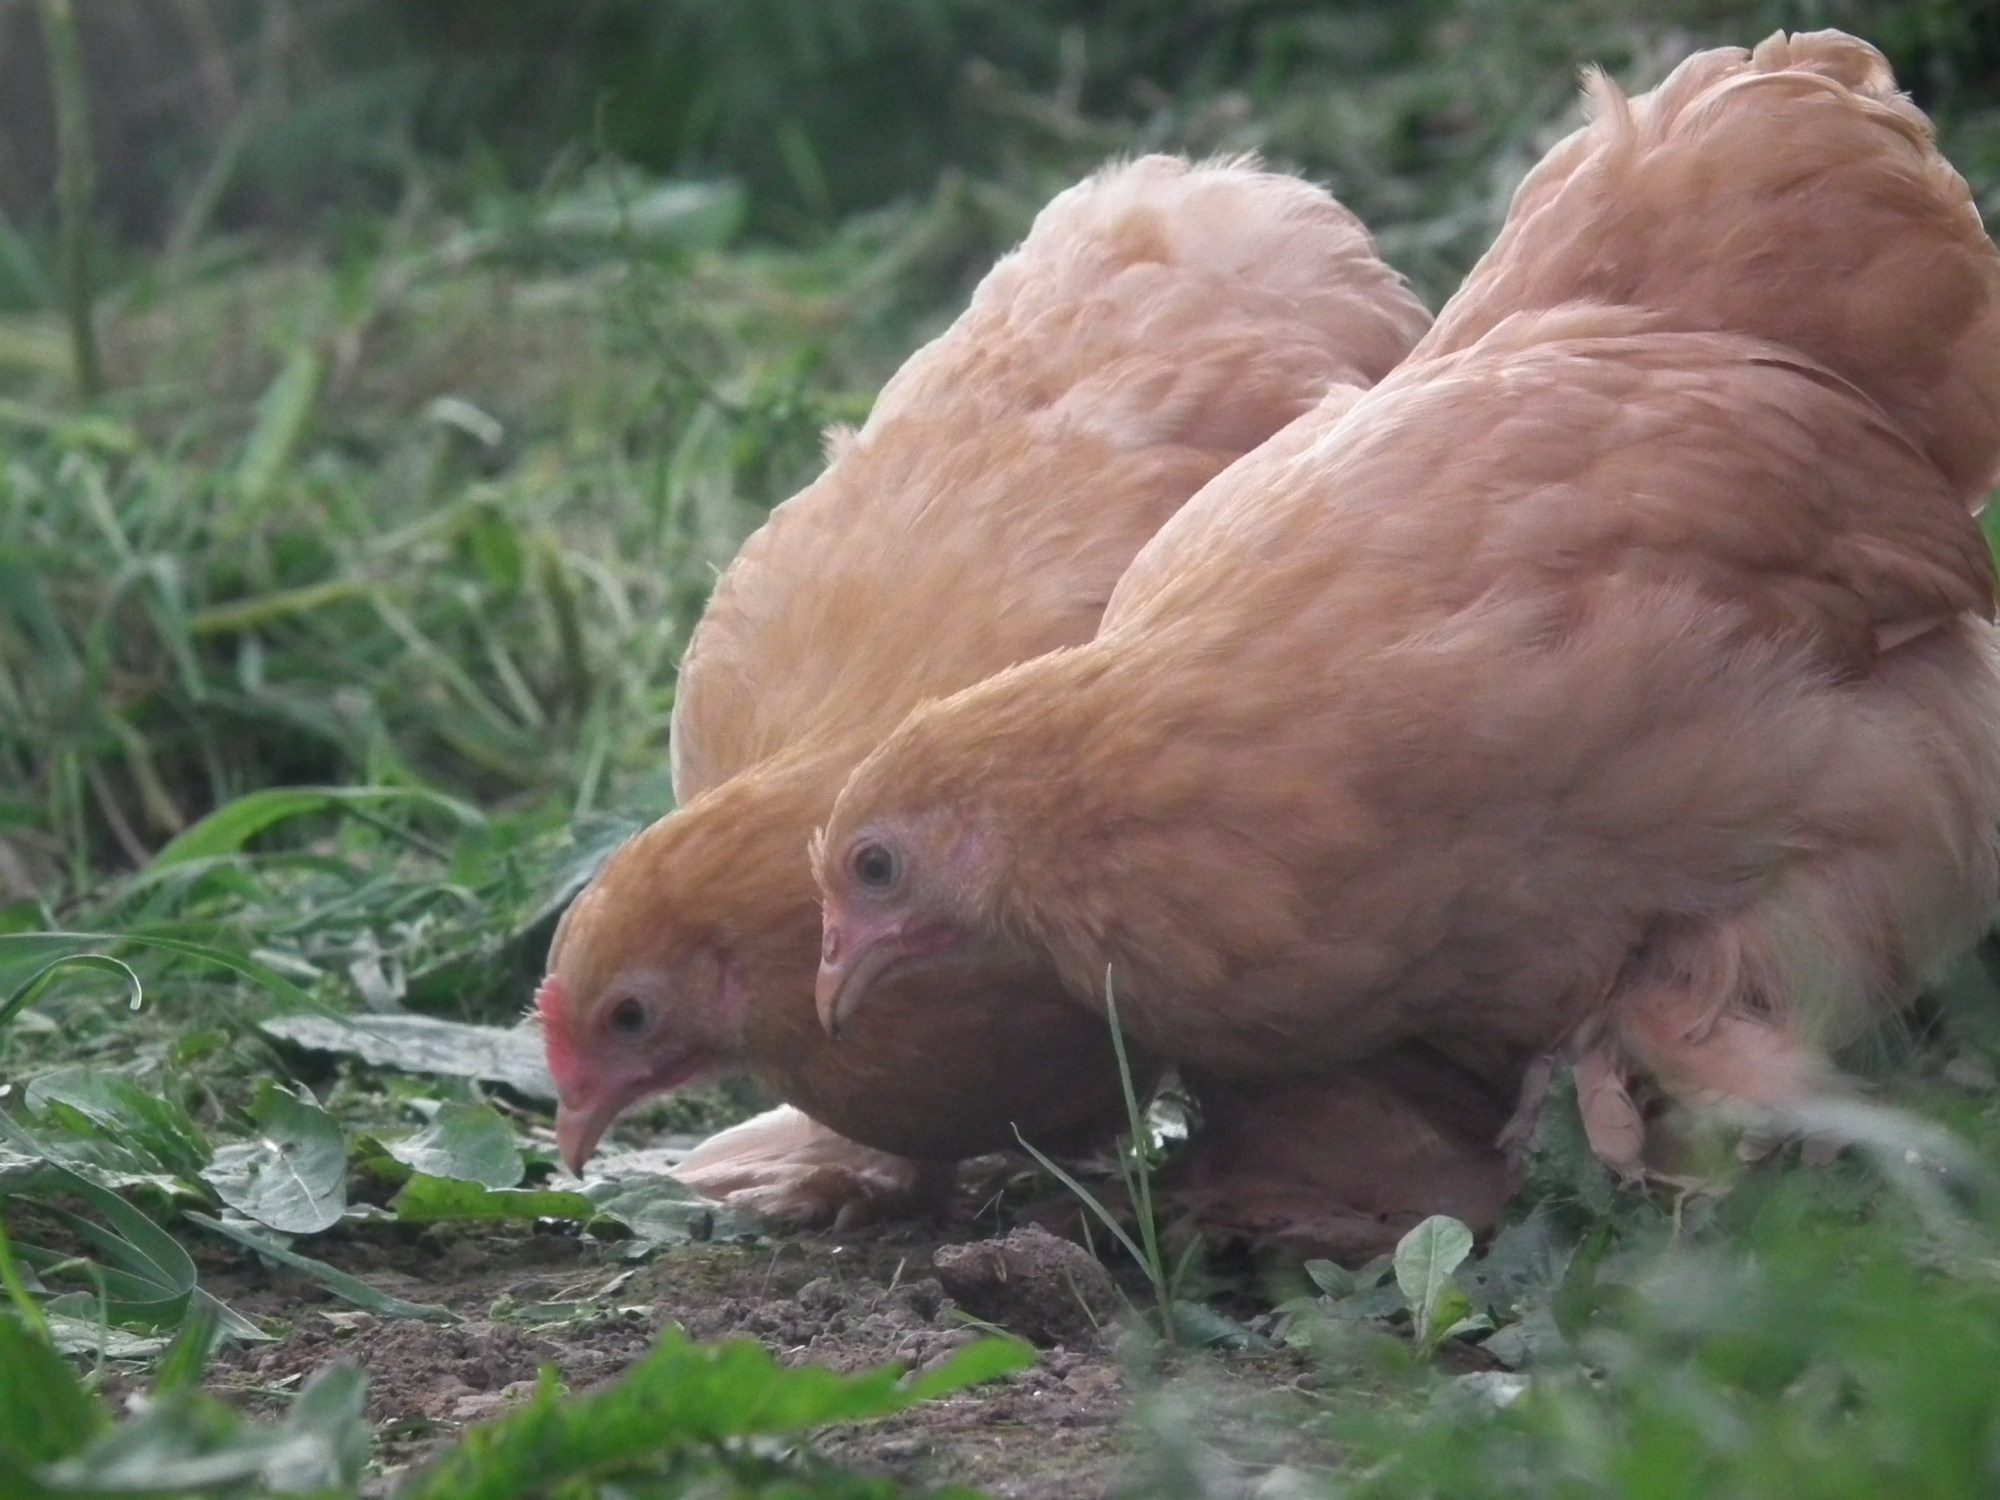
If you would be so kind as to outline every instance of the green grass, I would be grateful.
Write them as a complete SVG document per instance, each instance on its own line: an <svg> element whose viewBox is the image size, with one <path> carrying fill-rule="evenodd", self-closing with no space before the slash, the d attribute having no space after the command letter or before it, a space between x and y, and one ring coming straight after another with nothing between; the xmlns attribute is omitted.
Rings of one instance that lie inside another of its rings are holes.
<svg viewBox="0 0 2000 1500"><path fill-rule="evenodd" d="M210 1342L260 1333L202 1284L215 1266L278 1258L376 1316L438 1317L339 1261L370 1228L558 1219L638 1253L671 1256L698 1227L687 1203L630 1180L585 1195L556 1179L540 1115L502 1090L310 1060L258 1028L273 1015L399 1012L504 1025L522 1011L560 904L615 837L669 805L664 741L677 661L715 573L766 509L816 469L820 428L864 413L872 390L1059 185L1119 150L1260 148L1326 176L1436 304L1489 236L1513 181L1567 122L1578 62L1651 79L1676 41L1750 40L1784 19L1871 29L1942 111L1946 149L2000 214L2000 55L1969 6L1672 3L1638 24L1622 6L1256 6L1081 23L1063 74L1062 7L1032 8L982 69L944 43L913 90L963 94L965 113L878 183L855 164L897 126L867 37L732 48L732 68L794 70L714 101L673 176L613 164L599 147L628 115L494 159L374 138L357 115L290 116L227 136L233 158L193 156L186 218L92 246L104 394L79 405L62 269L76 249L47 214L0 226L0 1212L10 1239L0 1378L41 1400L34 1423L0 1419L0 1487L11 1493L109 1493L105 1454L215 1456L210 1494L258 1494L273 1462L297 1460L326 1493L350 1493L364 1447L350 1377L329 1376L269 1430L223 1412L194 1391ZM1830 1173L1763 1169L1677 1203L1620 1193L1555 1126L1527 1199L1539 1212L1485 1255L1459 1262L1447 1233L1359 1276L1318 1266L1270 1318L1212 1319L1219 1344L1308 1348L1318 1371L1285 1451L1305 1492L1363 1496L1983 1495L1999 1483L1990 1394L2000 1382L2000 1258L1985 1197L1848 1164ZM1989 1161L2000 1141L1992 1088L1948 1089L1938 1077L1990 1078L2000 1053L1988 983L1874 1065L1885 1095L1946 1121ZM703 1433L600 1454L569 1492L640 1465L658 1485L734 1482L746 1493L888 1493ZM456 1451L467 1493L527 1493L508 1468L590 1426L553 1396ZM1171 1423L1173 1384L1153 1412L1158 1493L1212 1494L1227 1463ZM805 99L783 163L750 146L748 99ZM1190 1316L1149 1209L1135 1244L1172 1327ZM88 1385L143 1370L162 1403L122 1428ZM323 166L334 206L255 216L276 176L313 182ZM743 1099L678 1106L690 1128ZM811 132L836 101L843 134Z"/></svg>

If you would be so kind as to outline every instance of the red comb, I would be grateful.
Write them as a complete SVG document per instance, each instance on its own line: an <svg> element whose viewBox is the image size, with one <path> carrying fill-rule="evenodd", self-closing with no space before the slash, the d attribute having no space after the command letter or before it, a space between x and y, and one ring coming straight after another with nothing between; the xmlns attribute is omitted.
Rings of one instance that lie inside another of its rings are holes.
<svg viewBox="0 0 2000 1500"><path fill-rule="evenodd" d="M535 994L535 1008L541 1018L547 1065L560 1093L568 1094L575 1090L580 1073L578 1056L568 1027L569 1005L567 992L555 975L548 975Z"/></svg>
<svg viewBox="0 0 2000 1500"><path fill-rule="evenodd" d="M568 1013L568 995L560 980L554 974L547 975L535 994L534 1007L546 1022Z"/></svg>

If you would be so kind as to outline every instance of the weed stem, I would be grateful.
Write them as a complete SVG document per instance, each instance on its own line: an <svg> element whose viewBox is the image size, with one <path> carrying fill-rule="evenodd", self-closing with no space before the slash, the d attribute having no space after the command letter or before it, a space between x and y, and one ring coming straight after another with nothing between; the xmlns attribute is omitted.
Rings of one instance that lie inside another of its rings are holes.
<svg viewBox="0 0 2000 1500"><path fill-rule="evenodd" d="M96 332L90 262L90 217L94 186L85 77L81 44L71 0L37 0L56 113L57 153L57 200L60 270L78 397L85 406L95 402L105 387Z"/></svg>

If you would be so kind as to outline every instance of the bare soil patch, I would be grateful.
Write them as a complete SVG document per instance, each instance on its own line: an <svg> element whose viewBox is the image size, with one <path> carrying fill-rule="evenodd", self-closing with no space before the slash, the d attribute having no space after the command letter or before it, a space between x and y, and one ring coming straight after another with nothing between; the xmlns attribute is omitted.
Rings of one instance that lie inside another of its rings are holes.
<svg viewBox="0 0 2000 1500"><path fill-rule="evenodd" d="M278 1343L230 1348L211 1371L213 1388L248 1406L274 1411L313 1370L344 1359L369 1373L369 1409L392 1467L419 1462L435 1442L526 1397L545 1366L578 1392L615 1380L670 1325L699 1340L754 1337L784 1360L849 1371L893 1361L919 1369L938 1362L989 1327L1004 1328L1038 1345L1038 1365L1010 1379L879 1423L823 1434L816 1447L835 1461L923 1486L961 1483L1010 1500L1085 1500L1120 1492L1138 1457L1130 1422L1137 1385L1119 1350L1125 1304L1112 1274L1079 1245L1031 1225L995 1236L990 1200L962 1197L941 1221L669 1249L635 1266L610 1245L551 1229L355 1229L315 1241L314 1253L403 1298L451 1307L456 1325L381 1319L339 1303L302 1275L230 1262L209 1269L204 1282L241 1310L287 1327ZM1287 1358L1203 1362L1206 1375L1250 1395L1299 1376L1300 1366Z"/></svg>

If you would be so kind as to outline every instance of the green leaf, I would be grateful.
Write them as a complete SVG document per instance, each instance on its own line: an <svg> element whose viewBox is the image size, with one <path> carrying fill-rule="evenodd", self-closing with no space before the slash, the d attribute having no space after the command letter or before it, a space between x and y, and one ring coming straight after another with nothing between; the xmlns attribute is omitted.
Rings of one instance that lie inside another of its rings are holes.
<svg viewBox="0 0 2000 1500"><path fill-rule="evenodd" d="M365 1417L366 1374L352 1365L336 1364L319 1370L307 1383L291 1406L284 1426L297 1446L282 1464L266 1464L265 1484L284 1493L302 1493L311 1488L346 1489L358 1485L370 1457L371 1431Z"/></svg>
<svg viewBox="0 0 2000 1500"><path fill-rule="evenodd" d="M1400 1240L1392 1257L1396 1279L1415 1325L1417 1344L1429 1347L1434 1329L1444 1325L1439 1314L1450 1309L1452 1296L1465 1305L1465 1298L1452 1281L1452 1274L1470 1255L1474 1239L1468 1227L1450 1216L1436 1215L1422 1221ZM1471 1312L1467 1303L1458 1316Z"/></svg>
<svg viewBox="0 0 2000 1500"><path fill-rule="evenodd" d="M212 1306L198 1303L193 1307L171 1346L155 1367L152 1374L152 1394L157 1398L197 1388L206 1370L217 1332L218 1318Z"/></svg>
<svg viewBox="0 0 2000 1500"><path fill-rule="evenodd" d="M346 1210L346 1142L340 1127L304 1088L295 1094L268 1081L260 1086L253 1112L261 1136L255 1141L222 1146L202 1175L225 1203L240 1213L282 1233L313 1234L336 1224Z"/></svg>
<svg viewBox="0 0 2000 1500"><path fill-rule="evenodd" d="M1313 1259L1304 1262L1303 1270L1321 1295L1337 1298L1349 1295L1359 1288L1353 1271L1329 1260Z"/></svg>
<svg viewBox="0 0 2000 1500"><path fill-rule="evenodd" d="M300 1254L258 1232L191 1210L182 1217L268 1259L309 1276L328 1291L351 1304L381 1316L450 1323L458 1321L456 1314L441 1306L408 1302L373 1287L365 1282L322 1261Z"/></svg>
<svg viewBox="0 0 2000 1500"><path fill-rule="evenodd" d="M585 1224L601 1216L598 1207L581 1192L546 1189L488 1188L472 1182L420 1175L412 1177L398 1192L391 1205L398 1219L408 1223L532 1220L552 1217Z"/></svg>
<svg viewBox="0 0 2000 1500"><path fill-rule="evenodd" d="M512 1188L521 1181L525 1167L508 1122L489 1106L453 1102L442 1104L426 1127L407 1139L383 1144L389 1155L420 1174L498 1189Z"/></svg>
<svg viewBox="0 0 2000 1500"><path fill-rule="evenodd" d="M212 1316L216 1326L215 1340L251 1343L276 1342L276 1336L198 1287L194 1299L195 1308Z"/></svg>
<svg viewBox="0 0 2000 1500"><path fill-rule="evenodd" d="M680 181L651 185L596 180L582 185L547 207L540 226L546 234L565 238L612 239L646 248L720 248L736 234L745 218L746 196L741 185L731 182Z"/></svg>
<svg viewBox="0 0 2000 1500"><path fill-rule="evenodd" d="M60 1353L98 1360L148 1360L169 1350L173 1340L163 1333L137 1333L106 1322L85 1307L90 1316L74 1317L51 1310L44 1314L52 1346Z"/></svg>
<svg viewBox="0 0 2000 1500"><path fill-rule="evenodd" d="M1190 1299L1179 1299L1172 1304L1175 1338L1182 1347L1238 1350L1268 1346L1267 1341L1240 1322L1206 1303Z"/></svg>
<svg viewBox="0 0 2000 1500"><path fill-rule="evenodd" d="M182 832L158 852L147 868L148 876L186 862L239 853L250 840L280 823L300 817L393 803L412 804L444 816L463 827L477 826L485 821L480 811L461 801L420 787L363 786L277 788L251 793L221 807Z"/></svg>
<svg viewBox="0 0 2000 1500"><path fill-rule="evenodd" d="M754 1234L762 1224L754 1217L722 1207L669 1176L650 1173L633 1177L593 1180L583 1192L599 1214L622 1224L641 1240L656 1243L671 1243L694 1238L734 1238Z"/></svg>
<svg viewBox="0 0 2000 1500"><path fill-rule="evenodd" d="M277 1039L306 1050L352 1055L371 1065L415 1073L468 1078L503 1084L529 1098L554 1102L556 1096L538 1033L529 1028L482 1026L411 1015L384 1015L348 1018L317 1015L288 1015L261 1022L259 1029Z"/></svg>
<svg viewBox="0 0 2000 1500"><path fill-rule="evenodd" d="M37 1465L62 1459L82 1449L106 1424L106 1416L61 1356L9 1314L0 1313L0 1447L11 1459Z"/></svg>
<svg viewBox="0 0 2000 1500"><path fill-rule="evenodd" d="M114 456L130 454L140 446L140 439L131 427L102 414L47 411L15 399L0 399L0 426L49 435L63 448L92 448Z"/></svg>
<svg viewBox="0 0 2000 1500"><path fill-rule="evenodd" d="M397 1500L513 1500L529 1494L554 1494L567 1480L600 1478L644 1461L702 1450L731 1439L783 1435L895 1414L917 1403L1023 1367L1034 1356L1016 1341L990 1340L971 1345L938 1371L905 1386L894 1367L847 1376L817 1367L784 1368L760 1345L744 1341L699 1347L670 1331L653 1351L607 1391L562 1401L550 1376L526 1406L465 1436L456 1449L396 1491Z"/></svg>
<svg viewBox="0 0 2000 1500"><path fill-rule="evenodd" d="M1054 1177L1094 1215L1139 1267L1151 1275L1155 1269L1145 1251L1124 1227L1117 1217L1096 1194L1054 1160L1027 1141L1016 1126L1014 1130L1017 1141L1042 1169Z"/></svg>
<svg viewBox="0 0 2000 1500"><path fill-rule="evenodd" d="M74 1456L50 1466L43 1478L53 1492L75 1495L236 1495L252 1484L265 1494L353 1494L370 1451L369 1430L361 1412L366 1380L350 1365L334 1365L314 1375L276 1428L253 1428L219 1402L187 1390L157 1401Z"/></svg>
<svg viewBox="0 0 2000 1500"><path fill-rule="evenodd" d="M479 507L468 521L466 541L488 584L501 595L510 595L519 590L524 572L524 553L518 533L505 517L490 507Z"/></svg>

